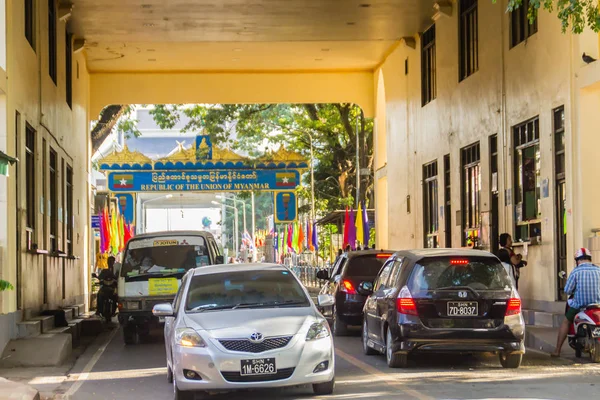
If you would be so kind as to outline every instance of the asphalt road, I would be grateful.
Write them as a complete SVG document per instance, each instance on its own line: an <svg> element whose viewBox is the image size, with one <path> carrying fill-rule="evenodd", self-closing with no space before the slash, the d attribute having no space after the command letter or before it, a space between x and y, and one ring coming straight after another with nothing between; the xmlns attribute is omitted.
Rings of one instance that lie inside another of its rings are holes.
<svg viewBox="0 0 600 400"><path fill-rule="evenodd" d="M336 338L336 390L332 396L315 397L310 386L296 388L230 393L210 396L211 400L296 399L444 399L501 399L508 398L553 399L597 398L600 387L600 366L589 363L574 364L572 360L552 360L545 354L529 351L522 366L519 370L503 370L495 356L423 356L413 361L411 368L404 370L393 370L388 368L382 356L366 356L362 354L359 335L357 331L354 336ZM100 399L154 400L172 398L172 386L167 383L163 340L160 332L155 332L147 342L136 346L127 346L123 344L120 330L116 328L100 336L78 361L59 391L65 394L63 398L79 400Z"/></svg>

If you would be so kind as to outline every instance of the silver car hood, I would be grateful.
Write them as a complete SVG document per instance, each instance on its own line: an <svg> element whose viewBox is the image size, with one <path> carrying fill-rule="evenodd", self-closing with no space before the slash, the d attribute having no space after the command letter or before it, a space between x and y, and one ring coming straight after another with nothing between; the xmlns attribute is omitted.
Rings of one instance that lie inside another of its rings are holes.
<svg viewBox="0 0 600 400"><path fill-rule="evenodd" d="M245 338L256 332L260 332L264 337L292 335L307 331L311 324L319 318L312 307L285 307L283 308L271 308L210 311L193 314L185 314L184 321L187 326L197 330L207 331L213 338Z"/></svg>

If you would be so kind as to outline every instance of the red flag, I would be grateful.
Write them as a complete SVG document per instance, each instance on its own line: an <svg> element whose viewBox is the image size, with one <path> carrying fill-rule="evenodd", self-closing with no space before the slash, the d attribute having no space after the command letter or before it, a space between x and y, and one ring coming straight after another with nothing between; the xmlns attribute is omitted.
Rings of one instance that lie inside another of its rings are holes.
<svg viewBox="0 0 600 400"><path fill-rule="evenodd" d="M349 243L349 236L350 220L347 206L345 212L344 226L343 241L343 245L344 249L346 248Z"/></svg>

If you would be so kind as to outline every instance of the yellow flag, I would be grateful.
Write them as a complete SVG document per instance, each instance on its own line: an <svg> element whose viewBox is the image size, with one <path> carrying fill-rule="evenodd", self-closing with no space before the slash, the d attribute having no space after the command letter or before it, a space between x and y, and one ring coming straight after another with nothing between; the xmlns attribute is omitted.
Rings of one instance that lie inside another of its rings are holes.
<svg viewBox="0 0 600 400"><path fill-rule="evenodd" d="M356 229L356 239L364 245L366 243L363 243L364 237L363 238L364 234L363 235L364 230L363 226L362 209L360 202L358 208L356 215L355 225Z"/></svg>

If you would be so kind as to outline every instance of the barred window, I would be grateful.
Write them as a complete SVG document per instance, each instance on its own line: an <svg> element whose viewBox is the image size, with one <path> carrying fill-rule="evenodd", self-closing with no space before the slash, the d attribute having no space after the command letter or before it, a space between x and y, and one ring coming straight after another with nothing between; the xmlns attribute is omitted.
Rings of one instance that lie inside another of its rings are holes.
<svg viewBox="0 0 600 400"><path fill-rule="evenodd" d="M424 246L427 248L435 248L439 247L439 240L438 236L439 232L438 203L438 183L437 176L438 172L437 161L434 161L423 166L423 198L424 220Z"/></svg>
<svg viewBox="0 0 600 400"><path fill-rule="evenodd" d="M469 76L478 70L478 13L477 0L460 0L459 7L459 41L460 73L459 80L461 81Z"/></svg>
<svg viewBox="0 0 600 400"><path fill-rule="evenodd" d="M422 105L424 106L436 98L436 63L435 40L435 25L432 25L428 30L423 33L421 43L421 77L422 99Z"/></svg>

